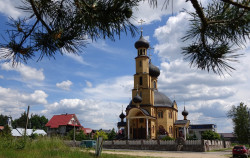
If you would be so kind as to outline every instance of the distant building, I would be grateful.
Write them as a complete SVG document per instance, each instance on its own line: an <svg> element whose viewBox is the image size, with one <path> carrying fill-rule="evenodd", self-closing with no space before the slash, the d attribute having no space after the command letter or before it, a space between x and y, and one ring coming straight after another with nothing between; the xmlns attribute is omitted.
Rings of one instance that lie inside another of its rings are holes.
<svg viewBox="0 0 250 158"><path fill-rule="evenodd" d="M71 130L75 128L77 130L81 128L82 127L80 123L75 114L69 114L65 113L67 114L58 115L54 115L45 126L47 127L47 133L50 137L50 135L55 135L59 134L60 135L65 135Z"/></svg>
<svg viewBox="0 0 250 158"><path fill-rule="evenodd" d="M199 139L201 139L201 136L204 131L210 130L216 132L217 132L217 126L214 124L192 124L194 125L189 125L189 134L190 136L197 135L195 136Z"/></svg>
<svg viewBox="0 0 250 158"><path fill-rule="evenodd" d="M236 142L237 141L237 137L232 133L219 133L222 139L226 141Z"/></svg>
<svg viewBox="0 0 250 158"><path fill-rule="evenodd" d="M26 132L26 136L31 136L32 134L36 134L44 136L48 134L43 130L41 129L27 129ZM24 128L15 128L17 129L12 129L11 132L12 136L17 137L19 137L24 136L25 130Z"/></svg>

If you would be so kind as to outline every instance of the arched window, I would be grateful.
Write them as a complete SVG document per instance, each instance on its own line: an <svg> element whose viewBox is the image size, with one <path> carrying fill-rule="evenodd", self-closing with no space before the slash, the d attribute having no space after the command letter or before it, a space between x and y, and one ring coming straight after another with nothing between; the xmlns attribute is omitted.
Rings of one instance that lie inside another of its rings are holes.
<svg viewBox="0 0 250 158"><path fill-rule="evenodd" d="M159 110L161 111L158 111L158 118L163 118L163 111Z"/></svg>
<svg viewBox="0 0 250 158"><path fill-rule="evenodd" d="M172 134L173 134L173 129L171 125L169 128L169 133Z"/></svg>
<svg viewBox="0 0 250 158"><path fill-rule="evenodd" d="M143 49L143 55L145 55L145 49Z"/></svg>
<svg viewBox="0 0 250 158"><path fill-rule="evenodd" d="M140 61L139 64L140 67L142 67L142 61Z"/></svg>
<svg viewBox="0 0 250 158"><path fill-rule="evenodd" d="M169 111L169 118L172 119L172 113L173 112Z"/></svg>
<svg viewBox="0 0 250 158"><path fill-rule="evenodd" d="M153 84L155 89L156 89L156 82L155 80Z"/></svg>
<svg viewBox="0 0 250 158"><path fill-rule="evenodd" d="M143 83L142 77L140 77L139 80L139 84L142 85Z"/></svg>
<svg viewBox="0 0 250 158"><path fill-rule="evenodd" d="M140 55L142 55L142 49L140 49Z"/></svg>

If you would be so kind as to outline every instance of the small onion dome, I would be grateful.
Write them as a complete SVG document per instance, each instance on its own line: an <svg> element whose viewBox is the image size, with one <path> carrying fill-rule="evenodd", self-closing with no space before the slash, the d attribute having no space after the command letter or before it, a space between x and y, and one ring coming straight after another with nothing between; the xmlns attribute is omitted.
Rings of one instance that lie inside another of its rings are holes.
<svg viewBox="0 0 250 158"><path fill-rule="evenodd" d="M142 47L148 49L149 47L149 42L143 38L142 34L139 40L135 42L135 48L137 49Z"/></svg>
<svg viewBox="0 0 250 158"><path fill-rule="evenodd" d="M184 111L182 111L182 115L185 116L189 115L188 114L188 111L185 110L185 106L184 108Z"/></svg>
<svg viewBox="0 0 250 158"><path fill-rule="evenodd" d="M150 62L149 63L149 75L153 77L158 77L160 75L160 71L159 68L154 65Z"/></svg>
<svg viewBox="0 0 250 158"><path fill-rule="evenodd" d="M122 119L124 119L126 117L123 112L118 116Z"/></svg>
<svg viewBox="0 0 250 158"><path fill-rule="evenodd" d="M133 98L133 102L136 103L141 103L142 102L142 98L138 95L138 92L137 95Z"/></svg>

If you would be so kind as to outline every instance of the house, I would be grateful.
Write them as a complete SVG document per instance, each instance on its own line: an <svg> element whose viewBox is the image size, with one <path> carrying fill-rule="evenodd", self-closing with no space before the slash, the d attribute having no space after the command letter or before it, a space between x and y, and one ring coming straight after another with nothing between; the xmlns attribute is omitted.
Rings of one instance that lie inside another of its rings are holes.
<svg viewBox="0 0 250 158"><path fill-rule="evenodd" d="M201 139L201 136L204 131L210 130L216 132L217 132L217 126L214 124L192 124L194 125L189 125L189 135L192 136L196 135L197 140L198 139Z"/></svg>
<svg viewBox="0 0 250 158"><path fill-rule="evenodd" d="M80 123L75 114L69 114L65 113L67 114L58 115L54 115L45 126L47 127L47 133L49 136L53 135L57 135L57 134L61 135L65 135L70 131L75 128L77 130L82 127Z"/></svg>
<svg viewBox="0 0 250 158"><path fill-rule="evenodd" d="M226 141L236 142L237 141L237 137L233 134L235 133L219 133L222 139Z"/></svg>

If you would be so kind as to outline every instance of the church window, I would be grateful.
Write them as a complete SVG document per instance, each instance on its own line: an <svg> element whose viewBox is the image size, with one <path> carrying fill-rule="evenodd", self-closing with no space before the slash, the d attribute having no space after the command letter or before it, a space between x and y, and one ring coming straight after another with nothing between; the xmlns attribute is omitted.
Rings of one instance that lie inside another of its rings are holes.
<svg viewBox="0 0 250 158"><path fill-rule="evenodd" d="M143 49L143 55L145 55L145 49Z"/></svg>
<svg viewBox="0 0 250 158"><path fill-rule="evenodd" d="M173 133L173 129L171 125L169 128L169 133L172 134Z"/></svg>
<svg viewBox="0 0 250 158"><path fill-rule="evenodd" d="M142 92L140 92L140 97L142 97Z"/></svg>
<svg viewBox="0 0 250 158"><path fill-rule="evenodd" d="M142 81L142 77L140 77L139 80L139 84L142 85L143 84Z"/></svg>
<svg viewBox="0 0 250 158"><path fill-rule="evenodd" d="M156 81L154 81L154 87L156 90Z"/></svg>
<svg viewBox="0 0 250 158"><path fill-rule="evenodd" d="M158 111L158 118L163 118L163 111Z"/></svg>
<svg viewBox="0 0 250 158"><path fill-rule="evenodd" d="M138 55L139 57L139 52L140 50L138 48Z"/></svg>
<svg viewBox="0 0 250 158"><path fill-rule="evenodd" d="M140 61L139 64L140 67L142 67L142 61Z"/></svg>
<svg viewBox="0 0 250 158"><path fill-rule="evenodd" d="M156 127L152 126L152 133L154 133L154 128Z"/></svg>
<svg viewBox="0 0 250 158"><path fill-rule="evenodd" d="M142 49L140 49L140 55L142 55Z"/></svg>
<svg viewBox="0 0 250 158"><path fill-rule="evenodd" d="M169 115L170 120L172 117L172 112L170 110Z"/></svg>

